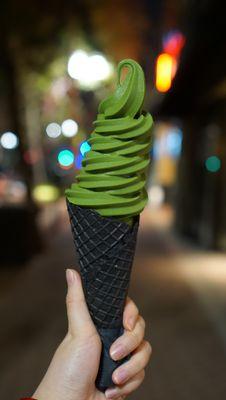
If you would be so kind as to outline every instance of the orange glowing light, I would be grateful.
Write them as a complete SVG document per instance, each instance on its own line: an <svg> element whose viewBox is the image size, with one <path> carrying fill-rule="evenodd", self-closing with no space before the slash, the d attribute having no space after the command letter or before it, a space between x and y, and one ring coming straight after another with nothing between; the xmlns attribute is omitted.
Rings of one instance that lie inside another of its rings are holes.
<svg viewBox="0 0 226 400"><path fill-rule="evenodd" d="M177 66L175 58L170 55L166 53L163 53L158 56L156 66L156 87L159 92L166 92L170 89L172 82L172 80L176 72L176 66Z"/></svg>

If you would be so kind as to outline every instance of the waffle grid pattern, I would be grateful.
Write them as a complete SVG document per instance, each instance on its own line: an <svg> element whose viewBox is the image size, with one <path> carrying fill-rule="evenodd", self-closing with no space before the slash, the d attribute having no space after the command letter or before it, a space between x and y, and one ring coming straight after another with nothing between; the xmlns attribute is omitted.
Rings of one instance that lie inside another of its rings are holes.
<svg viewBox="0 0 226 400"><path fill-rule="evenodd" d="M121 326L122 322L122 316L126 297L128 290L130 275L134 256L139 220L139 216L132 227L123 222L109 218L100 216L96 211L90 209L77 206L67 202L74 243L78 254L81 274L87 303L92 318L97 328L116 328Z"/></svg>

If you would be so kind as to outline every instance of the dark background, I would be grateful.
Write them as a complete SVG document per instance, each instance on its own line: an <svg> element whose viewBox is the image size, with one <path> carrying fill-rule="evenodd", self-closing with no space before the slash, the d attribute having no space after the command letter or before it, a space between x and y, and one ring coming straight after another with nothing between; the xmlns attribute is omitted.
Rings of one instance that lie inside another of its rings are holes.
<svg viewBox="0 0 226 400"><path fill-rule="evenodd" d="M92 122L95 118L99 101L114 89L117 63L123 58L133 58L141 64L145 73L147 88L145 108L152 113L155 122L151 155L151 168L148 182L149 202L142 215L130 292L147 322L147 338L151 341L154 351L144 384L130 399L177 400L195 399L200 400L224 399L226 395L225 364L226 360L226 255L226 135L225 17L223 11L223 2L210 0L192 1L185 0L101 1L24 1L1 1L0 24L0 223L0 392L1 398L16 399L33 393L47 367L54 350L67 330L64 301L66 287L64 274L67 267L77 266L65 205L64 190L75 178L81 165L84 144L92 131ZM86 51L86 58L100 54L104 71L100 79L101 67L90 63L85 78L74 79L72 75L76 72L82 74L79 61L72 66L73 74L68 68L68 62L78 50ZM64 129L61 124L69 118L71 126Z"/></svg>

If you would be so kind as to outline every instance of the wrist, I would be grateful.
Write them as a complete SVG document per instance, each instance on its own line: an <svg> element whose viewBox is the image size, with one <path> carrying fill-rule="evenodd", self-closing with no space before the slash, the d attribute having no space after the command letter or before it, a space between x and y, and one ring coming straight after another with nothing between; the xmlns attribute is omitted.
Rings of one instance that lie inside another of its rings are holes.
<svg viewBox="0 0 226 400"><path fill-rule="evenodd" d="M61 400L61 397L57 395L54 391L47 389L49 388L43 387L38 387L31 398L31 399L28 398L28 400L57 400ZM67 400L66 398L62 398L62 400Z"/></svg>

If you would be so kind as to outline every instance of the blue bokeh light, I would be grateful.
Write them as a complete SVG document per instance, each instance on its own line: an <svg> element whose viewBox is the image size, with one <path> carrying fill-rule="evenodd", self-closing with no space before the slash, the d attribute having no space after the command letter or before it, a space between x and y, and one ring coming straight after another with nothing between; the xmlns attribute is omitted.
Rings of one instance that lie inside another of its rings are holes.
<svg viewBox="0 0 226 400"><path fill-rule="evenodd" d="M170 131L167 137L167 146L168 152L171 156L176 158L180 156L182 145L182 133L180 129L176 129L171 131Z"/></svg>
<svg viewBox="0 0 226 400"><path fill-rule="evenodd" d="M85 153L89 152L91 149L91 147L89 143L87 142L89 141L85 141L81 143L80 148L80 152L83 157L84 157Z"/></svg>
<svg viewBox="0 0 226 400"><path fill-rule="evenodd" d="M165 134L161 135L155 139L153 146L153 158L158 159L165 156L169 156L176 159L180 156L182 148L182 143L183 135L181 129L180 129L176 127L172 127L169 129L167 129Z"/></svg>
<svg viewBox="0 0 226 400"><path fill-rule="evenodd" d="M79 153L76 158L75 162L75 166L77 169L81 169L82 165L82 163L83 157L81 153Z"/></svg>

